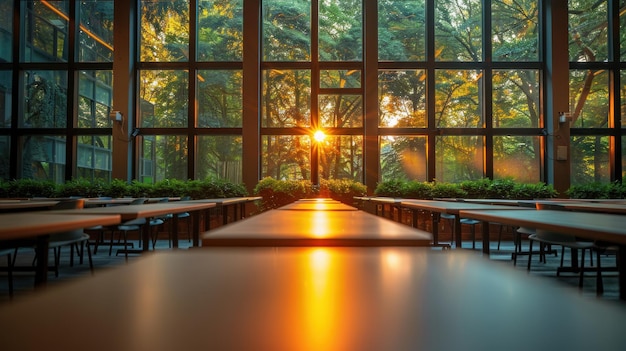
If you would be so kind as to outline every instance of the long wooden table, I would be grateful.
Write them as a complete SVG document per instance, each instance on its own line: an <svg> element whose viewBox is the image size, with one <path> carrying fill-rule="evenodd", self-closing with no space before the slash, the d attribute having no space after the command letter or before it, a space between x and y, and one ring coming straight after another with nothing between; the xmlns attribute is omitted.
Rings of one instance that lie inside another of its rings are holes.
<svg viewBox="0 0 626 351"><path fill-rule="evenodd" d="M186 201L186 202L199 203L214 203L218 209L221 209L222 213L222 224L224 225L229 223L228 219L229 211L233 210L232 211L233 222L244 218L245 208L248 203L251 203L262 199L262 197L252 197L242 197L220 198L199 199ZM209 221L207 221L205 225L206 225L205 230L210 230Z"/></svg>
<svg viewBox="0 0 626 351"><path fill-rule="evenodd" d="M460 217L459 213L464 210L517 210L524 209L516 206L502 205L492 205L488 203L475 203L448 201L426 200L406 200L401 202L402 207L410 209L414 212L413 216L414 226L416 226L416 220L417 216L415 212L421 210L431 212L433 237L435 246L438 244L438 226L441 213L451 214L455 216L454 233L456 241L456 247L460 248L462 241ZM483 243L485 242L483 235Z"/></svg>
<svg viewBox="0 0 626 351"><path fill-rule="evenodd" d="M278 208L278 210L299 210L308 211L312 210L315 211L323 210L328 211L355 211L359 210L356 207L350 206L340 202L314 202L304 201L302 202L297 202L286 205Z"/></svg>
<svg viewBox="0 0 626 351"><path fill-rule="evenodd" d="M432 235L427 232L414 228L362 211L327 211L317 210L301 211L271 210L253 217L218 228L202 234L202 246L379 246L430 246L432 242Z"/></svg>
<svg viewBox="0 0 626 351"><path fill-rule="evenodd" d="M564 233L587 239L604 241L614 243L619 246L619 256L622 258L626 257L626 218L622 215L586 212L561 211L557 210L533 210L526 209L517 211L485 210L461 210L460 215L464 217L471 218L483 221L486 228L489 222L495 222ZM623 260L617 260L622 263L618 264L619 276L620 298L626 300L626 265ZM489 246L484 244L489 242L489 232L483 230L483 253L489 256Z"/></svg>
<svg viewBox="0 0 626 351"><path fill-rule="evenodd" d="M115 206L109 207L97 207L69 210L64 210L54 211L55 213L64 214L75 214L90 215L113 214L120 215L123 222L140 218L149 218L163 216L169 214L174 214L186 212L190 212L193 223L193 232L194 242L198 242L199 228L199 221L197 212L217 206L215 203L203 202L178 201L172 202L157 203L138 205ZM142 243L142 251L148 251L150 247L150 229L148 225L143 225ZM178 248L178 216L172 216L172 247Z"/></svg>
<svg viewBox="0 0 626 351"><path fill-rule="evenodd" d="M60 201L54 200L0 200L0 212L14 212L25 211L42 210L49 209L55 205Z"/></svg>
<svg viewBox="0 0 626 351"><path fill-rule="evenodd" d="M40 211L26 212L6 214L0 214L0 245L4 240L6 244L11 244L7 241L30 239L35 239L35 248L38 258L35 270L35 285L44 285L47 279L48 259L48 239L50 234L74 230L99 225L110 225L119 224L121 220L120 215L113 214L101 215L54 214L50 211L41 212Z"/></svg>
<svg viewBox="0 0 626 351"><path fill-rule="evenodd" d="M212 249L169 252L146 256L123 266L15 301L0 308L0 336L4 350L149 350L154 351L187 350L322 350L326 351L431 350L583 351L596 350L621 350L626 343L626 305L589 298L548 280L516 271L513 267L494 264L466 252L435 251L411 248L213 248Z"/></svg>

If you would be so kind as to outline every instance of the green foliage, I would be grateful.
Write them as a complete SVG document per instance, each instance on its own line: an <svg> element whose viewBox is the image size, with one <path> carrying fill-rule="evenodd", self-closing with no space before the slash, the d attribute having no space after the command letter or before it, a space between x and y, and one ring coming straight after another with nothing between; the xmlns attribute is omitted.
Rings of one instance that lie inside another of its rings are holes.
<svg viewBox="0 0 626 351"><path fill-rule="evenodd" d="M376 196L384 196L402 198L422 199L443 198L474 198L521 199L553 198L558 195L552 185L547 185L544 183L518 183L509 178L496 180L484 179L465 181L458 183L446 183L393 180L379 183L375 191Z"/></svg>
<svg viewBox="0 0 626 351"><path fill-rule="evenodd" d="M261 206L262 210L280 207L302 198L312 197L315 196L312 184L309 180L277 180L270 177L266 177L259 182L255 187L254 194L263 197Z"/></svg>
<svg viewBox="0 0 626 351"><path fill-rule="evenodd" d="M378 183L376 188L374 192L377 196L386 197L405 197L405 187L406 181L400 180L389 180L382 182Z"/></svg>
<svg viewBox="0 0 626 351"><path fill-rule="evenodd" d="M50 181L45 180L23 179L12 180L7 183L9 188L7 193L8 197L26 198L39 197L54 197L56 190L56 184Z"/></svg>
<svg viewBox="0 0 626 351"><path fill-rule="evenodd" d="M188 186L186 192L182 192L181 195L187 195L194 199L211 198L224 198L245 196L248 195L246 188L242 185L233 183L223 179L215 179L207 178L203 180L191 180L187 182Z"/></svg>
<svg viewBox="0 0 626 351"><path fill-rule="evenodd" d="M89 198L103 196L105 188L103 183L99 181L93 181L85 179L74 179L63 184L56 184L55 197L85 197Z"/></svg>
<svg viewBox="0 0 626 351"><path fill-rule="evenodd" d="M626 197L626 186L618 182L606 183L593 182L584 184L574 185L569 188L566 193L570 198L581 199L595 199L624 198Z"/></svg>
<svg viewBox="0 0 626 351"><path fill-rule="evenodd" d="M467 197L467 192L463 190L460 186L454 183L447 183L444 182L440 183L435 183L431 191L432 198L460 198Z"/></svg>
<svg viewBox="0 0 626 351"><path fill-rule="evenodd" d="M117 198L125 196L129 194L129 185L126 181L119 179L112 179L110 183L107 184L103 184L103 195L112 197L113 198Z"/></svg>
<svg viewBox="0 0 626 351"><path fill-rule="evenodd" d="M367 193L367 187L361 183L348 179L329 179L331 180L322 179L320 193L328 193L329 197L347 204L353 204L355 196L365 196Z"/></svg>

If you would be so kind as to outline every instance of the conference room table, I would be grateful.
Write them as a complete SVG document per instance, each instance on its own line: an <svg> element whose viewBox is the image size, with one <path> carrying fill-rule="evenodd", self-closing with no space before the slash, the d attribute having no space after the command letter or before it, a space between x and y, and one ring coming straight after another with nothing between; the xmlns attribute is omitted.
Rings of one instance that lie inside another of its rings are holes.
<svg viewBox="0 0 626 351"><path fill-rule="evenodd" d="M51 234L74 230L99 225L112 225L119 224L121 220L120 215L116 214L79 215L77 214L64 214L52 213L52 211L33 211L29 212L11 213L0 214L0 245L12 246L33 241L36 252L38 258L35 269L35 286L45 285L47 278L48 261L49 235Z"/></svg>
<svg viewBox="0 0 626 351"><path fill-rule="evenodd" d="M472 218L483 222L483 252L488 258L489 252L489 246L484 244L489 242L489 232L484 229L490 222L494 222L538 229L568 234L582 238L607 242L616 244L619 248L619 257L626 257L626 223L624 215L590 212L581 212L554 210L539 210L527 209L516 211L490 210L468 210L460 210L460 216L467 218ZM619 264L624 260L618 260L620 299L626 299L626 264Z"/></svg>
<svg viewBox="0 0 626 351"><path fill-rule="evenodd" d="M20 200L2 199L0 202L0 213L13 212L33 211L38 210L43 210L51 208L59 202L58 200L27 200L29 199Z"/></svg>
<svg viewBox="0 0 626 351"><path fill-rule="evenodd" d="M298 210L305 211L314 210L337 211L357 211L357 208L340 202L324 201L296 201L296 202L277 208L279 210Z"/></svg>
<svg viewBox="0 0 626 351"><path fill-rule="evenodd" d="M432 242L432 234L388 219L359 210L302 210L298 211L275 209L257 215L207 232L202 234L202 247L229 246L430 246Z"/></svg>
<svg viewBox="0 0 626 351"><path fill-rule="evenodd" d="M126 265L103 271L92 277L49 288L43 293L24 297L0 308L0 336L2 348L8 350L50 350L135 351L206 350L311 351L448 350L567 351L618 350L626 346L626 305L584 296L555 282L520 272L510 266L494 264L468 252L435 251L418 248L309 248L263 247L259 248L209 248L201 250L175 251L144 256Z"/></svg>
<svg viewBox="0 0 626 351"><path fill-rule="evenodd" d="M245 217L247 203L248 204L262 199L262 197L251 196L253 197L241 197L219 198L213 198L189 200L185 202L200 203L213 203L216 205L215 209L220 209L222 213L222 225L229 224L229 214L232 214L232 221L237 221ZM210 221L207 220L205 224L205 230L210 230Z"/></svg>
<svg viewBox="0 0 626 351"><path fill-rule="evenodd" d="M456 247L460 248L462 243L461 226L460 220L463 216L459 215L462 210L519 210L523 209L522 207L506 205L493 205L489 203L474 203L459 201L418 200L405 199L400 203L402 207L413 211L413 226L417 227L417 211L427 211L431 213L432 225L432 229L434 245L438 245L438 230L440 215L443 213L454 215L454 234L456 241ZM483 237L483 246L485 245L484 236ZM488 229L488 226L484 226L484 229ZM487 247L489 242L487 240Z"/></svg>
<svg viewBox="0 0 626 351"><path fill-rule="evenodd" d="M140 218L151 218L164 216L170 214L176 214L185 212L189 212L192 218L194 242L198 242L199 228L198 212L217 206L215 203L205 202L178 201L176 202L168 202L133 205L102 207L93 207L80 209L64 210L58 210L53 213L64 214L100 215L103 214L116 214L120 216L123 222ZM178 216L173 215L172 218L172 248L178 248ZM144 225L142 229L143 230L142 237L143 242L142 247L143 252L150 250L150 225Z"/></svg>

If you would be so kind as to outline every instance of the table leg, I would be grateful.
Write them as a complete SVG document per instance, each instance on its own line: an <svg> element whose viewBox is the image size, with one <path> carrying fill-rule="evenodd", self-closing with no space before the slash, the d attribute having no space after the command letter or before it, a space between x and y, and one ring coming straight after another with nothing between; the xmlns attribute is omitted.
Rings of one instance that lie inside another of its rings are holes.
<svg viewBox="0 0 626 351"><path fill-rule="evenodd" d="M459 215L455 215L454 226L454 234L456 237L456 241L455 246L458 248L462 248L462 229L460 221L460 217Z"/></svg>
<svg viewBox="0 0 626 351"><path fill-rule="evenodd" d="M431 212L432 224L432 226L433 242L436 247L438 244L438 231L439 217L439 213L433 212Z"/></svg>
<svg viewBox="0 0 626 351"><path fill-rule="evenodd" d="M200 227L199 223L200 211L192 211L191 214L192 226L191 231L192 229L192 246L195 247L199 247L199 237ZM205 221L209 221L209 210L204 210L205 216Z"/></svg>
<svg viewBox="0 0 626 351"><path fill-rule="evenodd" d="M49 235L39 235L36 240L35 250L36 250L37 263L35 275L35 287L41 287L45 286L47 281L48 265L49 243Z"/></svg>
<svg viewBox="0 0 626 351"><path fill-rule="evenodd" d="M619 296L620 300L626 300L626 245L620 245L617 254L617 266L619 270L619 283L618 281L619 287Z"/></svg>
<svg viewBox="0 0 626 351"><path fill-rule="evenodd" d="M148 252L151 244L150 242L151 240L151 231L150 220L149 218L145 219L147 220L145 224L143 225L142 226L142 232L143 230L142 237L142 241L143 245L142 249L144 252Z"/></svg>
<svg viewBox="0 0 626 351"><path fill-rule="evenodd" d="M482 240L483 246L482 251L488 258L490 254L490 233L489 231L490 223L486 221L483 221L481 226L482 232Z"/></svg>
<svg viewBox="0 0 626 351"><path fill-rule="evenodd" d="M178 218L177 214L174 214L172 218L172 234L171 232L172 238L172 245L173 249L178 249L179 245L178 234Z"/></svg>

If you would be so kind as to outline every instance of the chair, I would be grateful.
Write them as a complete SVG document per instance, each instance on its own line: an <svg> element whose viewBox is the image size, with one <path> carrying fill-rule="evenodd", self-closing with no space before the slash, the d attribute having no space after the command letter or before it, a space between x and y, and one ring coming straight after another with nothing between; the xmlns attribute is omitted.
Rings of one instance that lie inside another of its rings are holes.
<svg viewBox="0 0 626 351"><path fill-rule="evenodd" d="M475 249L475 226L481 222L474 219L464 218L460 218L460 225L468 225L470 226L472 242L472 249ZM454 241L455 225L455 220L456 216L452 214L441 213L440 218L446 220L448 220L451 224L451 243L455 242Z"/></svg>
<svg viewBox="0 0 626 351"><path fill-rule="evenodd" d="M89 266L92 273L93 273L93 263L89 244L90 236L85 233L83 229L51 234L49 240L49 248L53 250L54 262L54 266L53 267L56 277L58 277L61 252L61 249L66 246L70 246L71 251L70 258L70 266L73 266L74 254L74 249L78 253L81 265L83 263L84 249L86 248L88 256ZM79 209L84 207L84 199L73 198L59 201L57 204L52 207L49 211L71 209ZM35 256L34 262L39 258ZM14 252L17 255L18 248Z"/></svg>
<svg viewBox="0 0 626 351"><path fill-rule="evenodd" d="M571 235L544 230L536 229L534 234L529 234L529 257L527 269L530 272L533 252L532 250L533 242L537 242L541 244L540 249L540 255L544 255L543 247L546 245L556 245L561 246L561 263L559 268L557 268L557 277L564 268L564 262L565 248L569 248L572 256L572 261L577 260L577 251L581 250L581 258L579 267L572 267L579 271L579 288L583 288L583 281L585 268L584 266L585 252L589 250L590 258L590 264L593 265L592 254L594 243L590 241L586 241L578 240L575 236ZM538 210L552 209L553 210L563 210L563 207L555 204L538 204L537 205Z"/></svg>
<svg viewBox="0 0 626 351"><path fill-rule="evenodd" d="M142 228L147 222L147 218L138 218L133 220L127 221L117 226L116 230L121 232L123 235L123 244L124 248L123 251L125 255L125 260L128 261L128 248L127 250L128 242L128 231L137 231L139 234L139 243L141 243L141 234ZM137 205L144 204L148 200L145 198L137 198L130 203L130 205ZM111 254L114 238L112 234L110 243L111 247L108 254ZM116 255L119 254L119 249L116 253Z"/></svg>

